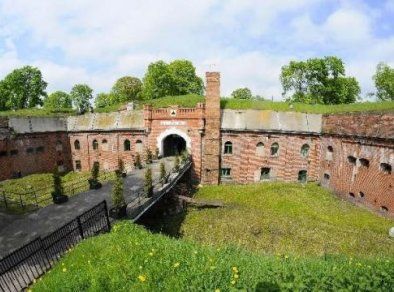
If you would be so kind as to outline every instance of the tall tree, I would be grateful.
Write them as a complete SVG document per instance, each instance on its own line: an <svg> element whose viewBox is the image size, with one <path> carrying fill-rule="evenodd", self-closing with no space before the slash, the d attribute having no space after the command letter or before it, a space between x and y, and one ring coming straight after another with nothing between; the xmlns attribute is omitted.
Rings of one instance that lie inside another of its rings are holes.
<svg viewBox="0 0 394 292"><path fill-rule="evenodd" d="M252 99L252 94L250 89L248 88L239 88L235 90L231 93L231 96L236 99Z"/></svg>
<svg viewBox="0 0 394 292"><path fill-rule="evenodd" d="M172 75L173 79L173 83L174 95L197 94L203 94L203 80L197 76L195 68L191 62L187 60L175 60L169 64L169 69Z"/></svg>
<svg viewBox="0 0 394 292"><path fill-rule="evenodd" d="M119 103L118 98L118 96L117 96L111 92L112 93L101 93L97 94L97 95L94 102L96 108L101 108L112 105L118 103Z"/></svg>
<svg viewBox="0 0 394 292"><path fill-rule="evenodd" d="M5 107L7 108L14 109L31 108L43 104L42 98L47 96L46 90L47 84L43 79L41 72L38 68L33 67L29 66L24 66L24 67L16 69L7 75L1 83L1 90L5 95L7 100Z"/></svg>
<svg viewBox="0 0 394 292"><path fill-rule="evenodd" d="M306 61L291 61L288 66L283 66L280 78L284 92L283 96L290 92L291 94L287 99L295 102L312 103L333 104L348 103L355 102L360 93L360 88L357 80L353 77L346 77L344 65L341 59L334 57L326 57L322 59L318 58L309 59Z"/></svg>
<svg viewBox="0 0 394 292"><path fill-rule="evenodd" d="M87 111L88 110L90 106L90 102L88 102L92 99L92 95L93 91L88 85L84 84L77 84L75 85L74 85L70 93L71 98L74 106L78 111L79 113L83 113Z"/></svg>
<svg viewBox="0 0 394 292"><path fill-rule="evenodd" d="M65 109L72 108L72 102L71 98L69 94L63 91L57 91L52 93L45 99L44 100L44 108L55 109Z"/></svg>
<svg viewBox="0 0 394 292"><path fill-rule="evenodd" d="M174 92L173 83L173 77L168 65L163 61L158 61L154 63L151 63L148 67L147 71L143 79L143 97L146 99L154 99L165 96L170 95Z"/></svg>
<svg viewBox="0 0 394 292"><path fill-rule="evenodd" d="M379 63L377 66L375 75L373 77L374 83L375 81L376 91L377 89L376 95L379 100L389 100L394 101L394 68L392 68L388 65L384 63Z"/></svg>
<svg viewBox="0 0 394 292"><path fill-rule="evenodd" d="M117 102L124 102L129 101L136 100L140 98L140 93L142 89L142 84L141 80L135 77L129 76L126 76L119 78L113 86L112 89L112 93L117 96L118 99Z"/></svg>

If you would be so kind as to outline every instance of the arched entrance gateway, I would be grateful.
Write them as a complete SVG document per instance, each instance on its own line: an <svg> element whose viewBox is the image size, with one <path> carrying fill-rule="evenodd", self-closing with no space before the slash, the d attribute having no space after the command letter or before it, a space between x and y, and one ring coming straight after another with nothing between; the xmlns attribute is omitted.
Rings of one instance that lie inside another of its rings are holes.
<svg viewBox="0 0 394 292"><path fill-rule="evenodd" d="M163 143L163 157L179 155L180 154L184 151L186 150L186 141L180 136L175 134L171 134L164 138Z"/></svg>
<svg viewBox="0 0 394 292"><path fill-rule="evenodd" d="M185 151L190 151L191 147L191 140L189 136L182 131L174 128L168 129L161 133L157 138L157 147L159 148L161 156L165 157L170 156L178 155Z"/></svg>

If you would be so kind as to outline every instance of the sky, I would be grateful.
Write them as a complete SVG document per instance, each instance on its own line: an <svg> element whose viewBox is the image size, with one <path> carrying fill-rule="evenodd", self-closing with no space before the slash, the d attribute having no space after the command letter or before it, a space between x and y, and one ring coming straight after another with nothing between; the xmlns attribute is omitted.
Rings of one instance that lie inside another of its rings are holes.
<svg viewBox="0 0 394 292"><path fill-rule="evenodd" d="M394 0L335 1L331 0L178 0L155 1L149 0L87 0L83 1L67 0L0 0L0 79L16 68L25 65L38 66L48 84L48 92L59 90L69 91L75 83L85 83L94 89L94 93L107 92L118 78L127 75L142 78L149 63L159 60L189 59L195 65L199 76L204 77L206 71L220 71L222 96L230 95L233 90L240 87L249 87L253 93L277 100L282 98L282 90L279 78L281 67L290 61L333 55L340 57L344 61L347 75L356 77L360 83L363 96L374 91L373 76L377 64L382 61L394 67Z"/></svg>

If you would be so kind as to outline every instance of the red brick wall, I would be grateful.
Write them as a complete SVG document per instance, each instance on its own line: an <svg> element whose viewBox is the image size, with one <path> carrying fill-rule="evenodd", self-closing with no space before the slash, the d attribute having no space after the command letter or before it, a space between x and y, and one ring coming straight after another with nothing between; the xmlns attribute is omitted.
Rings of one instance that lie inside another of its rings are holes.
<svg viewBox="0 0 394 292"><path fill-rule="evenodd" d="M380 165L382 163L394 164L394 145L390 142L379 142L375 140L363 139L354 139L324 136L321 139L322 150L320 174L322 184L331 189L343 197L368 206L378 210L383 206L387 207L390 213L394 213L394 173L388 174L382 171ZM329 146L333 147L332 160L328 160L327 154ZM360 158L369 160L369 167L362 166L360 162ZM356 166L348 161L348 156L352 156L357 159ZM330 176L329 181L323 179L325 173ZM353 193L355 196L354 200L348 193ZM359 196L361 191L364 195L364 197Z"/></svg>
<svg viewBox="0 0 394 292"><path fill-rule="evenodd" d="M69 137L71 148L71 152L73 163L73 169L75 170L77 160L81 161L82 172L91 170L94 162L100 162L100 170L114 170L118 168L119 159L123 160L126 170L132 170L134 167L135 154L137 153L137 148L136 143L138 140L142 142L141 159L143 159L144 150L143 150L146 144L146 137L144 133L140 132L92 132L88 133L69 133ZM127 138L130 142L131 147L129 151L124 151L124 142ZM98 150L93 150L93 142L95 139L98 143ZM78 140L80 144L80 150L75 149L75 141ZM103 139L107 141L107 143L103 143Z"/></svg>
<svg viewBox="0 0 394 292"><path fill-rule="evenodd" d="M313 181L318 180L319 173L320 143L319 137L313 136L286 134L248 133L243 132L235 133L235 132L222 133L221 142L222 147L221 152L221 168L231 168L231 181L238 183L250 183L260 180L261 167L271 168L271 176L273 180L290 181L297 181L299 170L307 170L308 176L308 180ZM224 145L228 140L232 143L233 150L232 154L224 154ZM310 146L309 153L305 158L301 154L301 147L306 143ZM279 150L277 155L271 156L271 145L276 142L279 144ZM262 153L257 153L257 145L261 141L264 145ZM227 181L224 177L221 181Z"/></svg>
<svg viewBox="0 0 394 292"><path fill-rule="evenodd" d="M71 160L69 142L68 137L66 133L43 133L41 134L27 134L14 136L10 136L0 141L0 151L5 151L8 155L0 157L0 180L8 179L16 176L19 171L22 176L35 173L51 172L58 166L57 162L62 162L65 170L71 169ZM25 152L28 148L32 148L34 152L30 153ZM36 150L39 147L44 147L42 152ZM15 155L11 155L11 151L15 151L19 152ZM59 147L57 143L59 140Z"/></svg>

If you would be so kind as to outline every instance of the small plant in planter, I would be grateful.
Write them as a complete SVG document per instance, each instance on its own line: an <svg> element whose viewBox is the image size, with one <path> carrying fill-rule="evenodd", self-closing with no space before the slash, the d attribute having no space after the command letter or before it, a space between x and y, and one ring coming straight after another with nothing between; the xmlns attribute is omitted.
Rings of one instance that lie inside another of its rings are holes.
<svg viewBox="0 0 394 292"><path fill-rule="evenodd" d="M91 172L91 178L89 179L88 180L90 188L91 189L98 189L102 187L102 184L98 181L99 173L99 164L98 162L94 162Z"/></svg>
<svg viewBox="0 0 394 292"><path fill-rule="evenodd" d="M180 168L180 161L179 156L175 156L174 165L173 171L176 172L178 172Z"/></svg>
<svg viewBox="0 0 394 292"><path fill-rule="evenodd" d="M112 206L109 212L110 217L115 218L113 219L118 219L122 218L126 216L126 205L123 192L123 182L120 175L117 175L113 184L112 191L111 200L112 198ZM116 172L117 174L121 174L119 168Z"/></svg>
<svg viewBox="0 0 394 292"><path fill-rule="evenodd" d="M145 162L147 164L151 164L153 160L153 155L151 150L148 146L146 149Z"/></svg>
<svg viewBox="0 0 394 292"><path fill-rule="evenodd" d="M126 173L123 160L121 159L119 159L118 162L118 170L115 172L120 173L118 174L122 177L126 177L127 174Z"/></svg>
<svg viewBox="0 0 394 292"><path fill-rule="evenodd" d="M147 168L145 172L144 190L144 194L149 198L150 197L152 197L153 193L153 185L152 176L152 172L151 168Z"/></svg>
<svg viewBox="0 0 394 292"><path fill-rule="evenodd" d="M162 183L162 185L166 184L167 182L166 170L165 165L162 161L160 164L160 180Z"/></svg>
<svg viewBox="0 0 394 292"><path fill-rule="evenodd" d="M60 204L68 201L68 196L63 193L64 192L61 180L61 178L57 169L56 169L53 175L54 191L51 193L53 201L56 204Z"/></svg>
<svg viewBox="0 0 394 292"><path fill-rule="evenodd" d="M135 159L134 164L135 168L140 169L142 169L141 158L140 154L138 152L135 157Z"/></svg>

